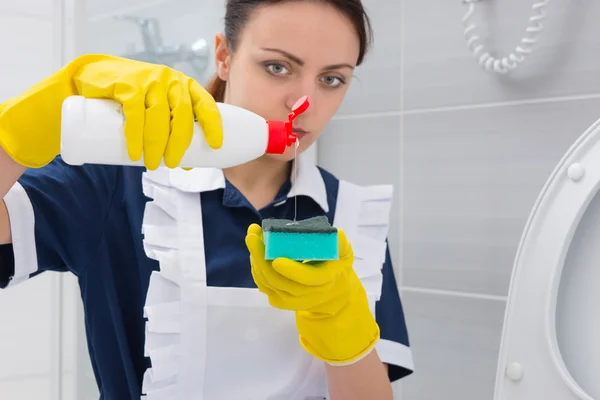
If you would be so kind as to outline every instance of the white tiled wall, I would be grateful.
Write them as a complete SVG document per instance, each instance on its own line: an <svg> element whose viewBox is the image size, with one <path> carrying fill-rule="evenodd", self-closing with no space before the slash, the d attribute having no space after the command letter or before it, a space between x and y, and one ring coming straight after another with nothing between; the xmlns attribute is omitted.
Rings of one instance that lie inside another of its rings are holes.
<svg viewBox="0 0 600 400"><path fill-rule="evenodd" d="M0 59L0 70L3 77L0 86L0 96L2 100L18 94L51 72L54 66L54 27L51 14L45 15L26 14L21 10L25 7L16 1L9 4L20 4L12 11L3 1L0 7L0 37L4 38L0 43L0 50L3 55ZM42 8L47 8L48 4L54 2L50 0L37 0Z"/></svg>
<svg viewBox="0 0 600 400"><path fill-rule="evenodd" d="M0 292L0 314L3 320L0 329L0 399L31 400L75 400L83 397L75 395L76 378L77 313L80 301L75 278L67 274L45 273L35 278ZM8 0L0 2L0 63L0 102L19 94L60 67L62 63L63 51L70 50L63 47L64 36L60 25L63 17L62 12L66 0Z"/></svg>
<svg viewBox="0 0 600 400"><path fill-rule="evenodd" d="M392 2L366 1L375 22L376 52L369 58L338 117L331 123L319 146L319 161L339 176L363 183L393 182L396 186L398 211L394 212L390 240L405 309L417 373L403 381L396 397L405 400L492 400L496 366L506 298L513 260L528 214L551 171L578 136L600 116L600 58L597 50L600 46L600 3L592 1L549 1L546 24L538 46L522 67L509 77L482 72L467 49L463 35L462 18L467 9L461 0L396 0ZM479 1L476 15L477 29L491 48L505 54L513 49L523 35L533 0Z"/></svg>
<svg viewBox="0 0 600 400"><path fill-rule="evenodd" d="M54 399L51 394L54 388L51 378L54 365L53 351L57 350L55 333L56 325L57 297L53 296L56 282L56 274L46 274L6 291L0 291L0 313L2 320L0 329L0 399L26 400L31 399L47 400ZM36 0L10 1L0 1L0 58L0 102L20 93L38 80L49 74L56 66L55 50L56 39L54 26L54 0Z"/></svg>

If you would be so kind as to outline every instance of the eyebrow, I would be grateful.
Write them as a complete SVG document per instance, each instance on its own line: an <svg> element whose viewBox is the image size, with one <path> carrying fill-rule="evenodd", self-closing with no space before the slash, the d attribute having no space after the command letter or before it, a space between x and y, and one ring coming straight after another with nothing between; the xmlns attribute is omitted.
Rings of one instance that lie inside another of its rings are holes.
<svg viewBox="0 0 600 400"><path fill-rule="evenodd" d="M286 57L297 64L301 66L305 64L300 58L280 49L272 48L260 48L265 51L275 52L280 54ZM341 68L348 68L353 70L355 67L347 63L342 63L338 64L335 64L324 67L323 70L333 70Z"/></svg>

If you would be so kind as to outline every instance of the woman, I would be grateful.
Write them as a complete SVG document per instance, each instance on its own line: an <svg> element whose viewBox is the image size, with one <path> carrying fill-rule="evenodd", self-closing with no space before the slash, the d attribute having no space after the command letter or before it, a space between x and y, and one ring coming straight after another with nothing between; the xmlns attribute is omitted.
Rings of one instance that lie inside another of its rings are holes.
<svg viewBox="0 0 600 400"><path fill-rule="evenodd" d="M234 399L392 399L390 383L413 371L404 318L386 242L391 195L388 187L359 187L337 179L290 150L280 156L266 156L243 165L223 170L206 168L187 171L177 167L191 139L193 117L198 118L210 146L218 150L224 136L215 100L242 106L268 119L285 119L296 99L308 94L312 106L295 121L299 154L315 141L341 104L355 67L362 62L368 43L369 21L359 0L298 1L274 0L228 0L224 34L217 35L215 53L217 75L206 90L185 75L165 67L101 55L84 55L21 95L5 103L0 110L0 190L6 206L0 207L0 241L3 245L0 266L7 287L47 270L71 271L78 276L86 315L86 330L93 367L102 399ZM69 95L114 99L124 105L126 141L131 159L143 158L146 168L96 165L68 166L59 157L61 102ZM339 229L340 259L312 266L285 259L266 261L259 224L264 217L293 219L296 208L298 220L324 214ZM290 175L295 162L297 176Z"/></svg>

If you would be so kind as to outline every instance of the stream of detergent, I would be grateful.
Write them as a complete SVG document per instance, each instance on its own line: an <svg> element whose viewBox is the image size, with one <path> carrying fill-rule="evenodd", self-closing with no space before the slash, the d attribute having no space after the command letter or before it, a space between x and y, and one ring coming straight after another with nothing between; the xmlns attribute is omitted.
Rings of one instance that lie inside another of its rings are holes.
<svg viewBox="0 0 600 400"><path fill-rule="evenodd" d="M297 181L296 183L297 177L298 162L297 157L297 150L299 146L299 140L297 137L296 140L294 150L294 155L293 168L294 178L293 185L292 185L294 189L294 217L293 222L288 223L287 225L294 225L298 223L297 220Z"/></svg>

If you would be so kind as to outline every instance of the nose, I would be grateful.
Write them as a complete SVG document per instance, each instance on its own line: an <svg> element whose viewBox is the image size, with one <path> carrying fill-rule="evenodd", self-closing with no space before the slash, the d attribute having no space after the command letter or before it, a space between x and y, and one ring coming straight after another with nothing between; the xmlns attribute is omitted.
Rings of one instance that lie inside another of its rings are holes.
<svg viewBox="0 0 600 400"><path fill-rule="evenodd" d="M316 99L317 89L317 85L315 81L307 78L303 78L302 80L299 80L297 85L291 90L286 99L286 106L288 110L291 110L295 103L303 96L307 96L310 103L310 107L299 118L305 115L310 115L312 109L314 109Z"/></svg>

